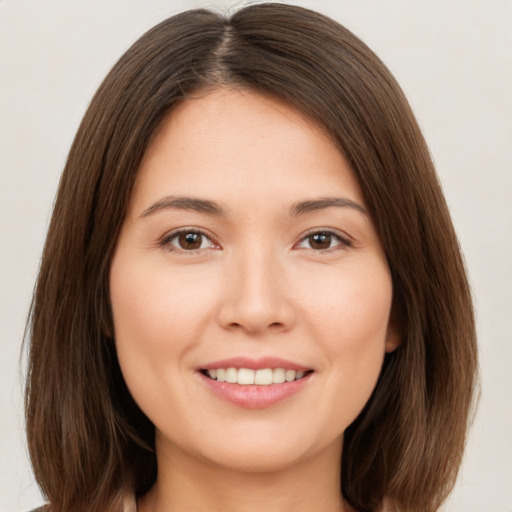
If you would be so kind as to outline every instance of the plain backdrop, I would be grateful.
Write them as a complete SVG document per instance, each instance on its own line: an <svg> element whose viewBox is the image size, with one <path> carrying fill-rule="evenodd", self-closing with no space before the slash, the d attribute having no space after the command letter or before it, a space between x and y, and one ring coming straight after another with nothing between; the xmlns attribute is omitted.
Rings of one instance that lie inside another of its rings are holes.
<svg viewBox="0 0 512 512"><path fill-rule="evenodd" d="M458 483L444 510L451 512L512 512L512 264L512 98L512 0L299 0L294 3L324 12L346 25L372 47L391 69L407 94L433 154L465 255L476 302L481 360L481 398ZM148 28L176 12L193 7L235 7L247 2L138 0L0 0L0 456L0 512L24 512L42 502L29 465L24 442L22 396L23 365L19 362L24 323L59 176L77 126L97 86L118 57Z"/></svg>

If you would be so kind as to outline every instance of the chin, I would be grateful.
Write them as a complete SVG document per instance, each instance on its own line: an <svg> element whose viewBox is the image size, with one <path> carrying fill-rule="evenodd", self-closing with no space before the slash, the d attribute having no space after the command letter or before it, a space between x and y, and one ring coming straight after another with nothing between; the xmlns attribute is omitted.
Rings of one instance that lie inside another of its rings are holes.
<svg viewBox="0 0 512 512"><path fill-rule="evenodd" d="M308 443L307 437L303 436L290 437L281 431L277 436L264 435L247 437L238 441L232 438L220 443L209 443L201 453L201 458L211 463L232 471L243 473L268 473L281 471L298 466L326 453L338 453L341 459L342 435L329 443L313 440Z"/></svg>
<svg viewBox="0 0 512 512"><path fill-rule="evenodd" d="M273 473L282 471L295 466L301 463L303 459L307 459L306 455L295 450L291 454L286 450L277 450L273 447L271 448L261 448L257 450L252 449L247 451L239 450L224 451L221 456L214 456L210 455L208 459L210 462L227 470L239 473Z"/></svg>

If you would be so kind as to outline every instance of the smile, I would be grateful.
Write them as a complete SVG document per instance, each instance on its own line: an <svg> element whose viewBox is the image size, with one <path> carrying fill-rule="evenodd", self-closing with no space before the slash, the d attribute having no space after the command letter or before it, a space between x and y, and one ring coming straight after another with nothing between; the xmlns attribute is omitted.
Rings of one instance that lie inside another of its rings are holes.
<svg viewBox="0 0 512 512"><path fill-rule="evenodd" d="M219 368L206 370L202 370L202 373L211 379L216 381L242 385L251 385L268 386L274 384L281 384L287 382L291 382L302 379L305 375L312 371L306 371L281 368L268 368L258 369L227 367L229 368Z"/></svg>
<svg viewBox="0 0 512 512"><path fill-rule="evenodd" d="M208 363L197 368L197 373L208 389L222 399L242 408L260 409L272 406L287 400L309 386L313 379L314 369L299 363L277 357L266 356L254 359L250 357L239 356Z"/></svg>

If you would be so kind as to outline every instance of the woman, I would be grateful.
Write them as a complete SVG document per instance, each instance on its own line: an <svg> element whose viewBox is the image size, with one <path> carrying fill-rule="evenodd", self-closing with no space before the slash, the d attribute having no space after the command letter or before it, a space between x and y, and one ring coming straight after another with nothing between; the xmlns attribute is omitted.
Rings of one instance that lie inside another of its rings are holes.
<svg viewBox="0 0 512 512"><path fill-rule="evenodd" d="M472 400L476 367L475 333L470 294L454 230L425 143L400 88L378 58L349 31L319 13L281 4L260 4L241 9L228 19L207 11L190 11L164 21L138 40L113 68L95 95L74 141L60 185L33 302L27 404L28 442L36 477L53 511L158 510L373 510L436 511L452 487L461 458Z"/></svg>

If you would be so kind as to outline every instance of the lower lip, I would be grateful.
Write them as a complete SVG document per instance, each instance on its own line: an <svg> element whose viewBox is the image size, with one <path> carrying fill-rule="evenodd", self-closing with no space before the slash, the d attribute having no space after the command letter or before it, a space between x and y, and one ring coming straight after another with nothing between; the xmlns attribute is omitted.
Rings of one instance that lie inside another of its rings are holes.
<svg viewBox="0 0 512 512"><path fill-rule="evenodd" d="M218 381L210 378L200 373L203 380L210 390L220 397L240 407L255 409L262 409L279 403L291 397L303 389L310 382L311 374L307 374L303 378L290 382L285 382L280 384L262 385L242 385Z"/></svg>

